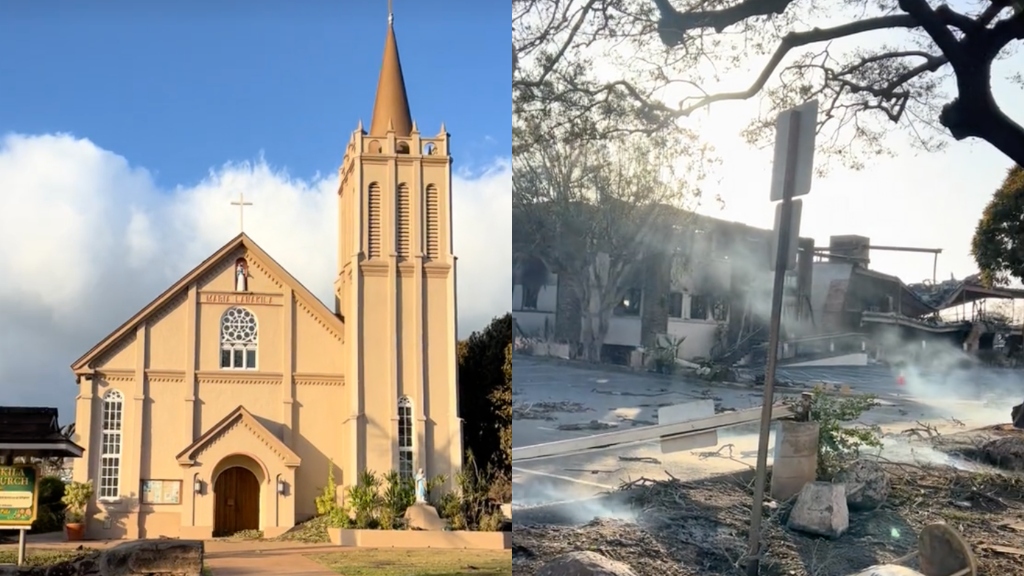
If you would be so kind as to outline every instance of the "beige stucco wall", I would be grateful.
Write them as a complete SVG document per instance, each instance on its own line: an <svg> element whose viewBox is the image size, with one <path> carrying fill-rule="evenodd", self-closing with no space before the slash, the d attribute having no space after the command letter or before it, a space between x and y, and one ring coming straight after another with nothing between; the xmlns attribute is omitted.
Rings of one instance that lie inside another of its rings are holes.
<svg viewBox="0 0 1024 576"><path fill-rule="evenodd" d="M113 387L124 395L120 498L118 502L96 502L90 509L89 536L96 538L208 536L213 527L213 491L193 496L192 485L196 478L212 488L220 471L241 454L250 467L271 472L256 474L261 479L261 528L268 533L280 532L294 524L296 514L309 517L315 510L313 499L327 477L328 461L342 462L347 459L337 426L338 416L347 410L343 375L344 359L340 351L342 333L327 321L252 254L242 249L227 254L213 269L150 316L121 343L92 364L93 376L81 378L77 409L79 441L86 446L88 455L75 469L75 480L94 479L98 484L102 398ZM234 261L244 255L249 265L249 293L263 297L243 305L256 316L258 324L257 370L220 370L220 317L233 303L234 283ZM304 462L298 471L286 467L279 456L243 428L228 430L203 453L195 466L183 467L175 456L241 404L272 434L286 442ZM181 505L140 504L141 480L181 480ZM276 492L278 474L292 487L283 497Z"/></svg>

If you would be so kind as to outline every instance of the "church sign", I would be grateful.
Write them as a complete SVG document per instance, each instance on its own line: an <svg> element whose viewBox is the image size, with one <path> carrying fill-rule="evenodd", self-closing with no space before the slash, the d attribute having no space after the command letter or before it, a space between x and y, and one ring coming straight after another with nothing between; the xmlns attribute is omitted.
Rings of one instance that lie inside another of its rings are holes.
<svg viewBox="0 0 1024 576"><path fill-rule="evenodd" d="M252 305L281 305L281 295L273 294L238 293L232 292L203 292L200 299L202 303L209 304Z"/></svg>
<svg viewBox="0 0 1024 576"><path fill-rule="evenodd" d="M0 526L30 526L36 518L38 494L38 470L32 466L0 466Z"/></svg>

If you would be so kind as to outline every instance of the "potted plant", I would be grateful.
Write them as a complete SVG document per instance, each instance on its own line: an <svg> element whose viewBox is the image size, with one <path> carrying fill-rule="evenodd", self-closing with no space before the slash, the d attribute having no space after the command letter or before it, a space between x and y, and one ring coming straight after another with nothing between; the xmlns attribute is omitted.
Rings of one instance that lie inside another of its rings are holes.
<svg viewBox="0 0 1024 576"><path fill-rule="evenodd" d="M65 523L67 541L79 541L84 539L85 531L85 515L88 504L93 494L92 480L85 482L72 482L66 486L62 502L66 505L65 516Z"/></svg>

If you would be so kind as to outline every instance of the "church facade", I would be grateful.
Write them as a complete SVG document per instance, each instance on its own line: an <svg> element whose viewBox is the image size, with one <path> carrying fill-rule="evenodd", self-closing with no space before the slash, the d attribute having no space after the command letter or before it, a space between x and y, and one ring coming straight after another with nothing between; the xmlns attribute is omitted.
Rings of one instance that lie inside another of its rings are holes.
<svg viewBox="0 0 1024 576"><path fill-rule="evenodd" d="M429 478L441 473L454 478L462 463L462 428L457 405L455 259L452 253L450 139L444 128L435 137L421 135L410 113L394 31L390 19L370 130L360 123L348 142L339 176L337 262L334 311L327 307L245 234L238 235L71 365L77 382L75 441L87 449L72 471L75 481L93 480L96 494L87 514L87 537L98 539L157 537L205 538L258 529L269 538L316 514L315 500L332 467L339 486L353 485L362 471L397 472L410 479L422 467Z"/></svg>

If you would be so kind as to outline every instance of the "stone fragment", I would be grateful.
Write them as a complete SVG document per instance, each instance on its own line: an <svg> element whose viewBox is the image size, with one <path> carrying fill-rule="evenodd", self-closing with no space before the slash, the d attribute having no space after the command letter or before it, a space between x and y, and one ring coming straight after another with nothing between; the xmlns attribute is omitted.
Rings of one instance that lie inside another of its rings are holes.
<svg viewBox="0 0 1024 576"><path fill-rule="evenodd" d="M847 531L849 524L849 511L847 507L845 485L825 482L812 482L805 485L801 491L794 506L789 515L788 525L790 529L831 538L837 538Z"/></svg>
<svg viewBox="0 0 1024 576"><path fill-rule="evenodd" d="M850 464L837 474L835 481L846 485L847 502L849 510L856 511L868 511L877 509L886 502L890 492L890 483L887 473L879 463L871 460L859 459Z"/></svg>
<svg viewBox="0 0 1024 576"><path fill-rule="evenodd" d="M589 551L578 551L559 556L547 562L536 572L536 576L636 576L631 567L621 562L613 560L595 552Z"/></svg>

